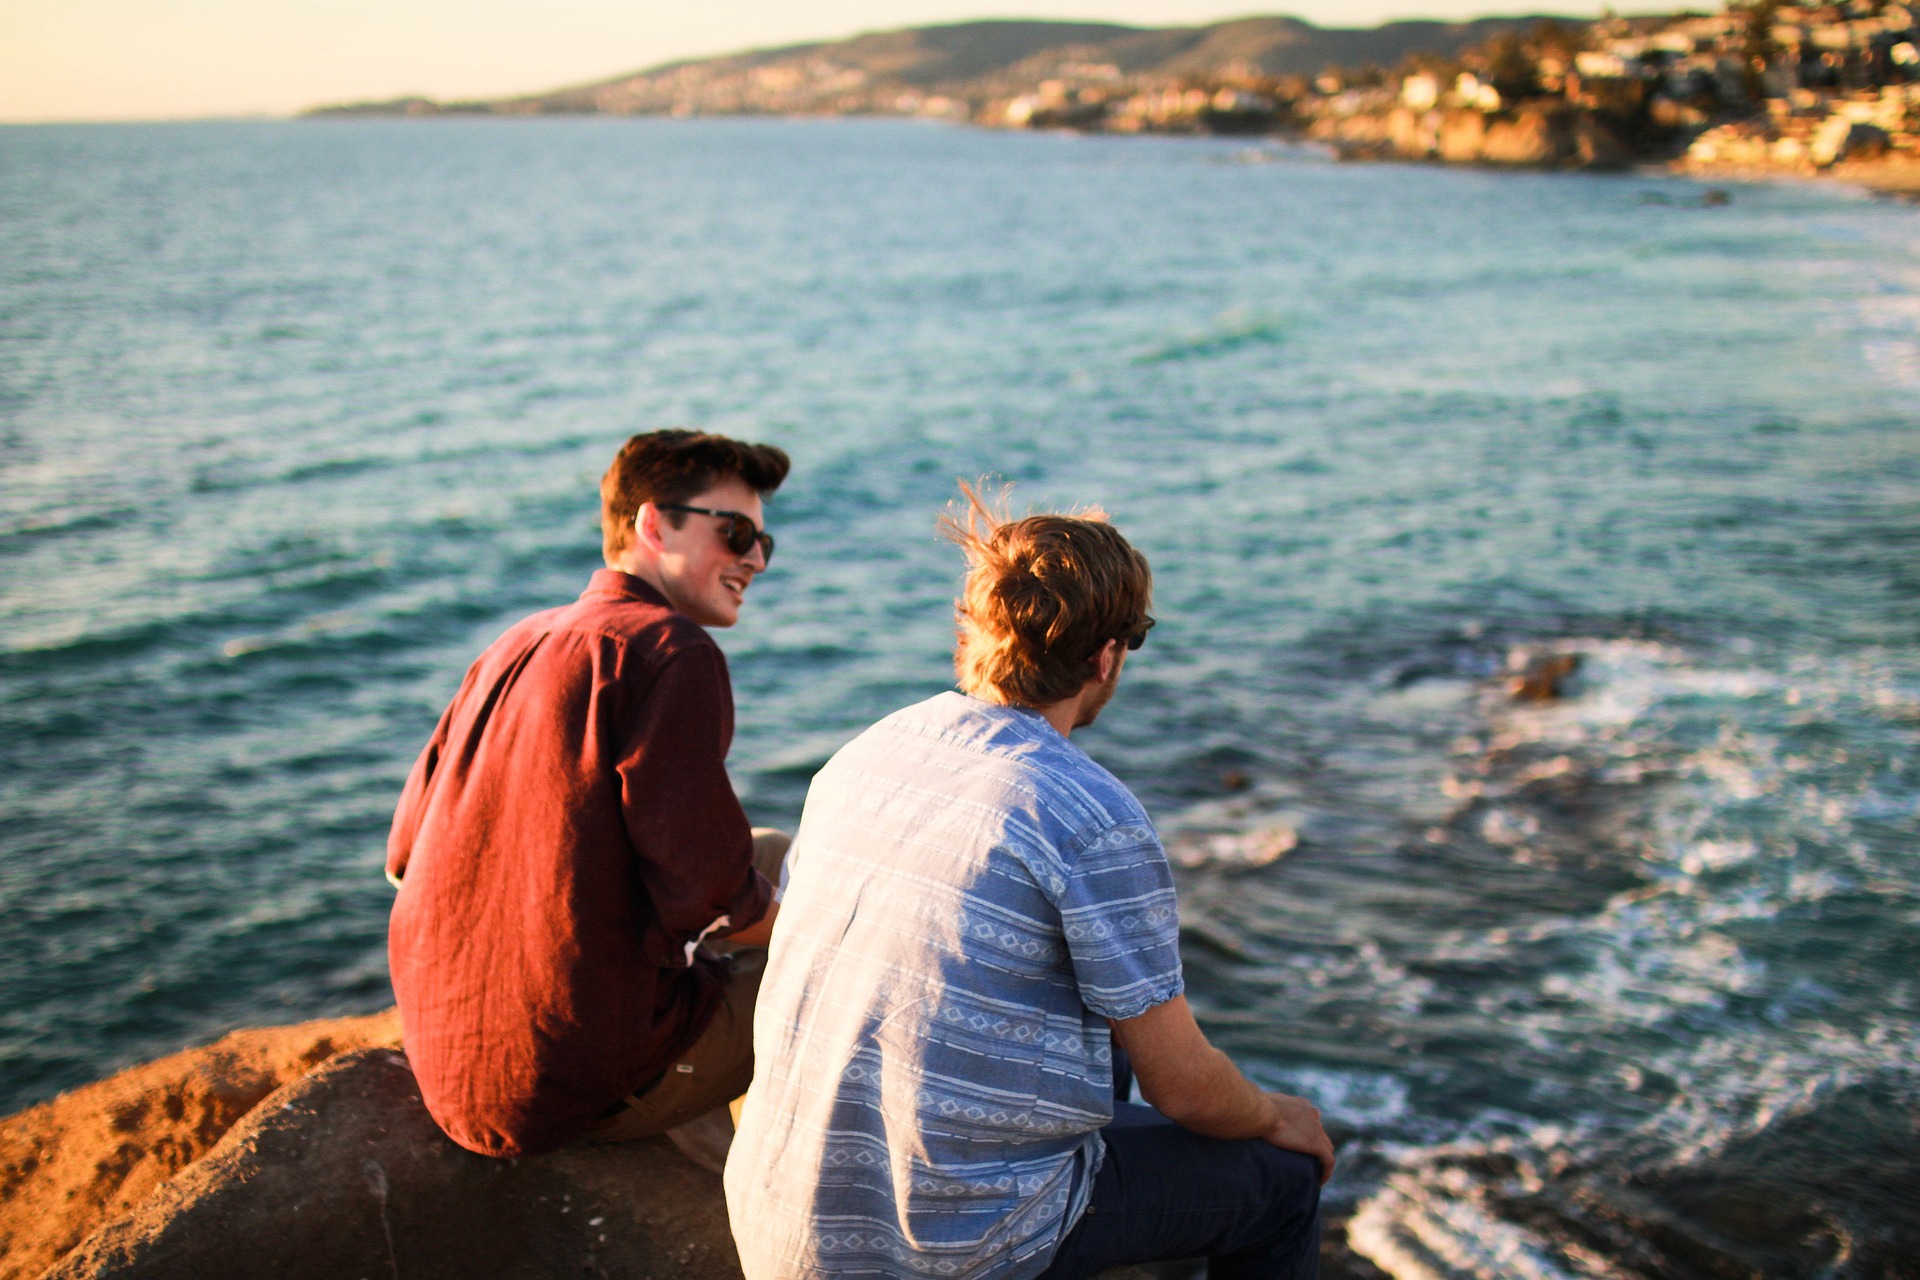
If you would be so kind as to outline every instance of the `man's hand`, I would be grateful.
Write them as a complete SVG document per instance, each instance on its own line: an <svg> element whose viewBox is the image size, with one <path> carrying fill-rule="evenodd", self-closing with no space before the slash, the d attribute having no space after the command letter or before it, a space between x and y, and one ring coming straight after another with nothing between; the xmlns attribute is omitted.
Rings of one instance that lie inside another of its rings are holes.
<svg viewBox="0 0 1920 1280"><path fill-rule="evenodd" d="M736 947L765 947L770 945L773 928L778 914L779 902L770 902L764 915L752 925L726 936L724 940Z"/></svg>
<svg viewBox="0 0 1920 1280"><path fill-rule="evenodd" d="M1272 1146L1315 1157L1320 1165L1320 1182L1323 1186L1331 1176L1335 1166L1334 1148L1322 1125L1319 1109L1303 1098L1269 1091L1266 1096L1272 1110L1273 1120L1271 1126L1260 1136Z"/></svg>

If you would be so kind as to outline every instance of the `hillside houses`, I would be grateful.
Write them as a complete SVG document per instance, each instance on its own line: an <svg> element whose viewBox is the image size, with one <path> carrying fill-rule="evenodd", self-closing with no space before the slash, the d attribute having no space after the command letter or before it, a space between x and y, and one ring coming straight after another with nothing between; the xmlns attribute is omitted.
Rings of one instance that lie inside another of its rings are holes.
<svg viewBox="0 0 1920 1280"><path fill-rule="evenodd" d="M1690 170L1813 173L1844 163L1912 160L1920 167L1920 15L1906 5L1874 0L1801 7L1763 0L1714 14L1604 19L1576 32L1539 30L1523 40L1496 41L1449 64L1428 58L1367 89L1347 88L1288 105L1311 133L1347 153L1462 162L1594 167L1673 159Z"/></svg>

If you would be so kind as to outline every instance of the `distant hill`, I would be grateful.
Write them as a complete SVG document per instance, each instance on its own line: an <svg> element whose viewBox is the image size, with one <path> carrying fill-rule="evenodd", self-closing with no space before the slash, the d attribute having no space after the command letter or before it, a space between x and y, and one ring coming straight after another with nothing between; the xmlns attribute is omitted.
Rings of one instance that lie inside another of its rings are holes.
<svg viewBox="0 0 1920 1280"><path fill-rule="evenodd" d="M449 103L414 98L320 108L310 114L566 113L709 114L863 113L913 110L932 97L951 102L961 115L993 96L1018 91L1062 67L1083 75L1092 70L1127 80L1312 76L1329 67L1393 66L1414 52L1454 55L1500 34L1527 29L1545 20L1583 26L1583 19L1534 15L1458 22L1401 21L1370 28L1322 28L1292 17L1250 17L1199 27L1143 28L1117 24L1019 20L979 21L865 34L841 41L808 43L668 64L595 82L511 99Z"/></svg>

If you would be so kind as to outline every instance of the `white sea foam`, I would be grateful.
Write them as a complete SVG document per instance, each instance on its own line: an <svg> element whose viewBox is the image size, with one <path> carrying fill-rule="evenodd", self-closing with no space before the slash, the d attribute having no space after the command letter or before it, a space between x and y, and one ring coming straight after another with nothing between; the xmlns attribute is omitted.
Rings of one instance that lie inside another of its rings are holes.
<svg viewBox="0 0 1920 1280"><path fill-rule="evenodd" d="M1294 1067L1282 1068L1267 1064L1249 1064L1248 1076L1264 1088L1282 1091L1311 1099L1328 1119L1354 1128L1373 1128L1396 1124L1409 1116L1409 1092L1407 1084L1397 1076L1382 1072Z"/></svg>
<svg viewBox="0 0 1920 1280"><path fill-rule="evenodd" d="M1744 938L1857 884L1859 873L1896 874L1850 832L1856 820L1914 813L1915 796L1850 780L1844 748L1816 758L1787 744L1799 711L1852 724L1910 714L1909 694L1870 658L1847 664L1798 663L1787 672L1702 665L1676 646L1610 641L1567 644L1585 656L1578 696L1547 706L1519 706L1488 696L1489 733L1458 748L1472 758L1488 744L1522 764L1455 784L1457 803L1479 806L1475 833L1524 862L1543 827L1524 788L1592 773L1610 782L1637 781L1622 764L1646 766L1642 833L1635 845L1650 882L1612 897L1593 914L1548 916L1479 932L1454 930L1434 948L1435 958L1504 966L1519 975L1477 997L1479 1014L1545 1058L1575 1052L1613 1062L1613 1080L1656 1105L1594 1110L1549 1125L1486 1110L1445 1146L1378 1146L1395 1170L1362 1199L1348 1230L1353 1248L1398 1279L1616 1277L1617 1265L1535 1224L1502 1216L1497 1198L1532 1191L1559 1168L1616 1165L1643 1171L1709 1163L1733 1143L1812 1110L1838 1091L1875 1079L1920 1084L1920 1032L1901 999L1864 1022L1833 1007L1835 994L1801 978L1787 987ZM1528 970L1526 955L1561 957L1547 970ZM1771 1012L1735 1014L1736 1002Z"/></svg>
<svg viewBox="0 0 1920 1280"><path fill-rule="evenodd" d="M1869 367L1890 385L1908 391L1920 389L1920 272L1908 270L1888 273L1887 285L1899 285L1868 296L1860 304L1861 350Z"/></svg>
<svg viewBox="0 0 1920 1280"><path fill-rule="evenodd" d="M1463 1194L1464 1187L1434 1186L1408 1175L1396 1175L1355 1213L1347 1225L1350 1247L1398 1280L1476 1280L1485 1276L1518 1280L1573 1280L1577 1277L1615 1275L1614 1271L1568 1270L1554 1263L1548 1243L1523 1227L1497 1217Z"/></svg>

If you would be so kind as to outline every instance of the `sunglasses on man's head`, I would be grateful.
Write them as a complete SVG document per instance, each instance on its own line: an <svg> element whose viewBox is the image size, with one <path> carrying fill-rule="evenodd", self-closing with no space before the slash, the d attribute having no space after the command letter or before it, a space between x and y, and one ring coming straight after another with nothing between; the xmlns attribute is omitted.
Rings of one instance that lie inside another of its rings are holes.
<svg viewBox="0 0 1920 1280"><path fill-rule="evenodd" d="M773 555L775 543L773 536L761 530L747 514L735 511L692 506L683 504L656 504L659 510L709 515L727 520L728 524L723 534L728 551L737 556L745 556L755 544L759 543L764 562L770 562Z"/></svg>

